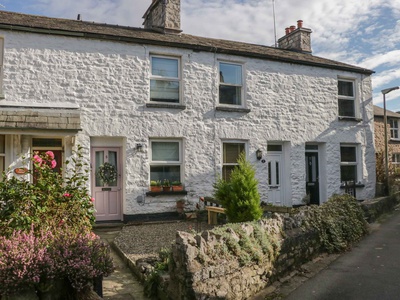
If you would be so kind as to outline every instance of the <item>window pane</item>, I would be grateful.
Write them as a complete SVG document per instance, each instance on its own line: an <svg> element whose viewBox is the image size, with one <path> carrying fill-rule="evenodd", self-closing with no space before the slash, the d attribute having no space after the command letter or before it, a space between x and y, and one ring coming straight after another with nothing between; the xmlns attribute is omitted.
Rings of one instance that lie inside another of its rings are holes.
<svg viewBox="0 0 400 300"><path fill-rule="evenodd" d="M151 101L170 102L175 103L179 103L179 82L177 81L159 80L151 80L150 83L150 95Z"/></svg>
<svg viewBox="0 0 400 300"><path fill-rule="evenodd" d="M179 152L179 142L152 142L152 161L180 161Z"/></svg>
<svg viewBox="0 0 400 300"><path fill-rule="evenodd" d="M281 152L282 150L282 145L267 145L267 151L269 152L273 151L277 152Z"/></svg>
<svg viewBox="0 0 400 300"><path fill-rule="evenodd" d="M109 151L108 154L108 162L115 167L115 169L118 173L117 158L117 152L113 151ZM118 177L117 175L117 179L114 181L110 183L107 184L110 186L117 186Z"/></svg>
<svg viewBox="0 0 400 300"><path fill-rule="evenodd" d="M166 165L164 166L151 166L150 169L150 180L153 181L158 181L158 180L162 182L165 179L169 180L170 182L175 181L180 181L181 179L180 170L180 166L172 166Z"/></svg>
<svg viewBox="0 0 400 300"><path fill-rule="evenodd" d="M178 78L178 61L177 59L165 58L156 57L152 57L152 75L159 76L167 77Z"/></svg>
<svg viewBox="0 0 400 300"><path fill-rule="evenodd" d="M339 116L346 116L353 117L355 116L354 101L355 100L349 100L339 99Z"/></svg>
<svg viewBox="0 0 400 300"><path fill-rule="evenodd" d="M95 156L95 167L96 185L97 187L102 186L104 186L104 184L103 184L99 174L99 167L104 164L104 151L96 151Z"/></svg>
<svg viewBox="0 0 400 300"><path fill-rule="evenodd" d="M223 104L241 105L241 87L230 86L220 85L219 90L219 102Z"/></svg>
<svg viewBox="0 0 400 300"><path fill-rule="evenodd" d="M356 147L350 147L342 146L340 150L341 152L341 162L354 162L354 164L357 160L356 159Z"/></svg>
<svg viewBox="0 0 400 300"><path fill-rule="evenodd" d="M236 163L240 153L244 151L244 143L224 143L223 146L223 163Z"/></svg>
<svg viewBox="0 0 400 300"><path fill-rule="evenodd" d="M62 140L60 139L49 139L33 138L32 141L32 146L35 147L62 147Z"/></svg>
<svg viewBox="0 0 400 300"><path fill-rule="evenodd" d="M356 166L341 166L341 181L352 181L356 182L357 175L356 170L357 169Z"/></svg>
<svg viewBox="0 0 400 300"><path fill-rule="evenodd" d="M237 85L242 85L242 67L239 65L223 63L220 63L220 83L225 83Z"/></svg>
<svg viewBox="0 0 400 300"><path fill-rule="evenodd" d="M354 95L353 82L347 81L338 81L338 94L344 96L354 97Z"/></svg>
<svg viewBox="0 0 400 300"><path fill-rule="evenodd" d="M228 181L230 178L231 173L235 167L235 166L230 165L228 166L223 166L222 172L222 176L224 180Z"/></svg>
<svg viewBox="0 0 400 300"><path fill-rule="evenodd" d="M5 135L0 135L0 153L4 154L5 152Z"/></svg>

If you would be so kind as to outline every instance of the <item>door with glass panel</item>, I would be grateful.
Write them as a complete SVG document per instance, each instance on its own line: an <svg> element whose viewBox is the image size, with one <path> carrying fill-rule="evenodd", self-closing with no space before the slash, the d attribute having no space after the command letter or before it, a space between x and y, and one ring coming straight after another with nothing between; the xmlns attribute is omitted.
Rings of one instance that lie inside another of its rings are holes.
<svg viewBox="0 0 400 300"><path fill-rule="evenodd" d="M95 199L94 203L96 211L96 221L122 220L121 180L122 179L121 172L121 167L120 148L92 148L91 153L91 175L92 195Z"/></svg>
<svg viewBox="0 0 400 300"><path fill-rule="evenodd" d="M319 205L319 177L318 156L318 152L307 152L305 153L306 175L306 189L307 197L308 195L310 202L308 203ZM307 150L307 145L306 148Z"/></svg>
<svg viewBox="0 0 400 300"><path fill-rule="evenodd" d="M267 150L268 148L267 156L268 178L268 203L275 205L283 205L282 174L283 169L282 152L282 145L268 145Z"/></svg>

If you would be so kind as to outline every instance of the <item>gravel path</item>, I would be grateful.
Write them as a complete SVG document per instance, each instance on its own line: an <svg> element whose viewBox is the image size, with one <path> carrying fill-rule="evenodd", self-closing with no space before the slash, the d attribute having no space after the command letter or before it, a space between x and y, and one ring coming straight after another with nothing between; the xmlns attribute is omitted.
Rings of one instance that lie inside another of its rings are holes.
<svg viewBox="0 0 400 300"><path fill-rule="evenodd" d="M158 257L159 250L163 247L169 247L175 240L177 231L195 232L210 229L214 226L203 223L198 223L195 221L181 221L177 222L159 223L154 224L130 225L124 227L115 239L114 242L133 262L140 258L149 257Z"/></svg>

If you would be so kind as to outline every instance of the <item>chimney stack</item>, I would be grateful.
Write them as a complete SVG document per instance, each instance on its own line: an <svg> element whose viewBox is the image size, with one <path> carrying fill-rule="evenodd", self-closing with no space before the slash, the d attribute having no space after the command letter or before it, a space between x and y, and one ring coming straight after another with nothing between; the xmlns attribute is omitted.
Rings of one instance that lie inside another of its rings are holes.
<svg viewBox="0 0 400 300"><path fill-rule="evenodd" d="M278 46L279 48L293 51L311 54L312 53L311 46L311 33L312 33L311 29L305 28L303 26L303 20L297 20L297 28L293 25L289 27L285 28L285 36L278 40Z"/></svg>
<svg viewBox="0 0 400 300"><path fill-rule="evenodd" d="M145 29L150 29L158 32L165 33L178 34L182 32L180 28L180 0L153 0L150 6L145 13L143 17L144 21L143 24Z"/></svg>

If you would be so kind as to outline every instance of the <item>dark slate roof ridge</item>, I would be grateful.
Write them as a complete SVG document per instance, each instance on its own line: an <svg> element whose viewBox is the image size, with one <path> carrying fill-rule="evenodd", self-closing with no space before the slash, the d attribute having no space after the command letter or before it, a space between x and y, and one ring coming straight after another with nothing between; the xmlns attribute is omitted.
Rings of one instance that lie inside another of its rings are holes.
<svg viewBox="0 0 400 300"><path fill-rule="evenodd" d="M0 29L17 30L43 33L54 34L61 34L90 38L95 38L129 42L139 42L164 46L183 48L187 48L195 50L222 53L252 57L320 67L336 69L366 74L371 75L374 71L360 67L304 53L262 45L221 39L196 36L188 34L165 34L146 29L127 26L61 18L57 18L35 15L11 12L0 10Z"/></svg>

